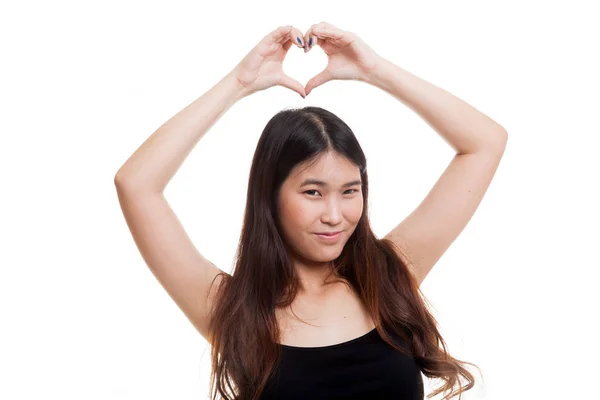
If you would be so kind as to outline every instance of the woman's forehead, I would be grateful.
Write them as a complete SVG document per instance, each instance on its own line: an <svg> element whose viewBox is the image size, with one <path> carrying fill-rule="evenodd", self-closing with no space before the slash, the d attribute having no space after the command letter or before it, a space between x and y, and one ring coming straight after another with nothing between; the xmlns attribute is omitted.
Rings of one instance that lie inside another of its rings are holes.
<svg viewBox="0 0 600 400"><path fill-rule="evenodd" d="M305 164L297 166L289 177L296 183L302 184L307 180L317 180L333 184L341 182L345 183L350 180L360 179L360 172L357 166L342 156L323 155L317 159Z"/></svg>

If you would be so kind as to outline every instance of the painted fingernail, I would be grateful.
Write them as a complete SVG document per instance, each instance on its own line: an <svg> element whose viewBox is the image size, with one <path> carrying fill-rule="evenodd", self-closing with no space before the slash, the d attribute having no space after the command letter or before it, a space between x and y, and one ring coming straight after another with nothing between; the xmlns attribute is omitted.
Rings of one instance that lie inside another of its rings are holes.
<svg viewBox="0 0 600 400"><path fill-rule="evenodd" d="M301 40L298 36L297 39L297 40L300 45L302 45L302 41Z"/></svg>
<svg viewBox="0 0 600 400"><path fill-rule="evenodd" d="M309 46L312 46L312 36L309 40Z"/></svg>

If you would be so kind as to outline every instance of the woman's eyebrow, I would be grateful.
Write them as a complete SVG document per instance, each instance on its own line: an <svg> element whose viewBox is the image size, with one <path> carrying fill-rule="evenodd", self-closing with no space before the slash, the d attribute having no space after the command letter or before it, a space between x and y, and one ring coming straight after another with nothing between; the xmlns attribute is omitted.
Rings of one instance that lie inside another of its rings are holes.
<svg viewBox="0 0 600 400"><path fill-rule="evenodd" d="M319 186L329 187L327 186L329 186L326 182L319 180L311 178L307 178L300 186L301 187L312 184ZM348 187L356 185L360 185L362 183L361 180L355 180L350 182L349 182L342 185L342 187Z"/></svg>

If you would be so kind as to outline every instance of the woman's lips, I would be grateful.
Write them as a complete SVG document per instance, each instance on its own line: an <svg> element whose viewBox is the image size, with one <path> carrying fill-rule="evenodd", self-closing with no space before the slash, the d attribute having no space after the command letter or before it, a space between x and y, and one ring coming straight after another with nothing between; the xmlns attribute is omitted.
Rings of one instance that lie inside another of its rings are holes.
<svg viewBox="0 0 600 400"><path fill-rule="evenodd" d="M339 232L333 235L317 234L319 233L314 234L320 239L326 241L336 241L340 237L342 232Z"/></svg>

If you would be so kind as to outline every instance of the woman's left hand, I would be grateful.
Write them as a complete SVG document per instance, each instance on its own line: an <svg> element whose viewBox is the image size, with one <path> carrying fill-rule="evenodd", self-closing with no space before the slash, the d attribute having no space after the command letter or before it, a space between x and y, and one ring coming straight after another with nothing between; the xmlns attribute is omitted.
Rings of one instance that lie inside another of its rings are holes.
<svg viewBox="0 0 600 400"><path fill-rule="evenodd" d="M312 26L304 36L305 52L309 51L315 44L319 45L328 56L328 65L324 70L309 80L305 87L305 91L307 95L315 88L331 80L355 80L366 81L369 77L380 64L382 58L370 47L354 33L340 29L326 22L322 22ZM308 45L312 38L312 44Z"/></svg>

